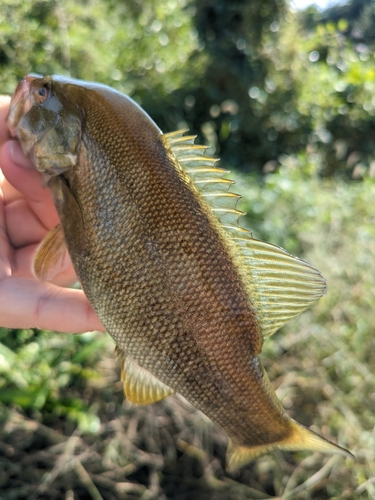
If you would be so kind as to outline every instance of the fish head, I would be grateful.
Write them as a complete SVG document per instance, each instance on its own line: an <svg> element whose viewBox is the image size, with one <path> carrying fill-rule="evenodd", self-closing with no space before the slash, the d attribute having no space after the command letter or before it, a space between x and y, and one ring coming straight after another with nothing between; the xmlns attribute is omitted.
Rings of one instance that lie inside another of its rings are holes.
<svg viewBox="0 0 375 500"><path fill-rule="evenodd" d="M18 138L25 154L31 158L37 170L44 174L46 184L54 176L62 174L76 165L78 148L82 132L82 126L85 115L80 94L81 89L77 86L71 85L71 89L66 88L69 83L68 79L30 74L24 77L17 87L11 99L10 108L7 122L11 135ZM69 99L65 98L69 93Z"/></svg>

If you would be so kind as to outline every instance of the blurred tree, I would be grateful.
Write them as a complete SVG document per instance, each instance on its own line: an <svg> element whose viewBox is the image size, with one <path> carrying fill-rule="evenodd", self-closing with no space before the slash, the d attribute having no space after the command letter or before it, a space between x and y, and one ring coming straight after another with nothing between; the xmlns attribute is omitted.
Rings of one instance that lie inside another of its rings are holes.
<svg viewBox="0 0 375 500"><path fill-rule="evenodd" d="M325 175L342 174L358 179L363 177L374 170L375 150L373 140L375 131L374 66L373 43L368 39L369 43L359 43L359 38L355 39L355 27L366 20L368 26L375 25L375 17L365 16L367 9L374 10L374 4L366 1L353 0L347 4L334 7L325 12L318 14L314 8L300 14L299 19L306 22L306 15L311 29L304 29L299 50L301 67L296 73L296 80L299 86L298 109L301 113L310 118L311 131L308 138L308 150L313 154L318 154L321 160L321 173ZM316 26L312 21L315 13ZM339 20L334 23L330 18Z"/></svg>
<svg viewBox="0 0 375 500"><path fill-rule="evenodd" d="M355 41L361 41L365 43L372 43L375 39L374 29L375 19L375 5L373 0L350 0L347 2L330 7L323 14L321 20L323 23L331 21L335 23L339 22L342 18L348 22L345 34Z"/></svg>
<svg viewBox="0 0 375 500"><path fill-rule="evenodd" d="M197 74L190 87L185 87L175 93L179 107L181 122L186 121L191 129L198 133L202 132L208 142L215 146L223 161L246 170L259 170L267 160L281 152L269 137L270 127L268 117L258 109L253 98L263 85L269 71L269 59L264 53L264 44L270 33L276 34L287 9L284 0L251 1L239 0L208 0L200 1L194 0L195 10L194 23L198 33L199 41L207 58L207 62L201 74ZM174 125L168 122L168 128ZM189 63L195 61L193 56Z"/></svg>
<svg viewBox="0 0 375 500"><path fill-rule="evenodd" d="M341 19L347 21L345 32L345 36L357 42L362 42L370 45L375 39L374 31L375 19L375 5L373 0L350 0L343 3L339 3L322 11L313 5L304 10L299 17L305 29L310 30L320 24L325 24L328 22L338 23Z"/></svg>
<svg viewBox="0 0 375 500"><path fill-rule="evenodd" d="M52 0L26 1L3 0L0 12L0 85L2 92L12 93L19 78L28 72L68 74L74 77L106 83L130 95L144 107L165 132L184 127L200 135L199 140L208 142L227 165L247 171L270 172L282 163L283 155L318 155L321 175L341 173L361 177L363 171L368 171L375 152L372 139L374 133L373 74L373 43L371 38L375 6L367 0L353 0L336 12L352 16L350 20L332 21L334 10L318 14L313 8L297 15L289 11L285 0L167 0L163 3L152 0L67 0L63 3ZM366 44L347 35L360 25Z"/></svg>

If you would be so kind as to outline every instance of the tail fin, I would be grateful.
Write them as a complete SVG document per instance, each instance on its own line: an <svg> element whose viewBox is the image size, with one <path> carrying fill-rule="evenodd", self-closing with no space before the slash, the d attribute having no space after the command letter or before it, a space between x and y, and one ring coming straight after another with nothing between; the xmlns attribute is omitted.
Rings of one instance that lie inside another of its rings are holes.
<svg viewBox="0 0 375 500"><path fill-rule="evenodd" d="M231 472L245 465L254 459L261 455L276 449L289 450L291 451L306 450L340 454L353 459L354 455L347 450L333 443L291 419L292 433L288 437L281 441L264 445L259 445L247 447L245 446L236 446L229 440L227 455L227 470Z"/></svg>

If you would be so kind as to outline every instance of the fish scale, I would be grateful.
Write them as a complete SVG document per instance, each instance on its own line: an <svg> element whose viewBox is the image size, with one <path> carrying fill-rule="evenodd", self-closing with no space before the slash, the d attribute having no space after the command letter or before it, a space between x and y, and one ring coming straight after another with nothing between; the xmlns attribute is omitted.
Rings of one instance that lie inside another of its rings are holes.
<svg viewBox="0 0 375 500"><path fill-rule="evenodd" d="M130 98L106 86L60 77L26 76L19 85L12 99L8 123L52 191L61 222L43 241L34 261L35 275L45 280L59 270L62 247L66 245L83 289L102 322L117 344L117 354L121 360L125 396L135 404L149 404L178 391L229 434L228 469L235 470L261 454L277 448L292 450L307 449L351 455L347 451L297 423L286 414L271 385L258 357L265 339L289 319L305 309L325 292L325 281L317 270L274 245L257 240L238 224L243 213L235 208L240 197L229 190L233 182L222 177L228 172L217 167L216 160L205 155L206 146L194 145L194 136L185 136L183 130L164 135L146 113Z"/></svg>

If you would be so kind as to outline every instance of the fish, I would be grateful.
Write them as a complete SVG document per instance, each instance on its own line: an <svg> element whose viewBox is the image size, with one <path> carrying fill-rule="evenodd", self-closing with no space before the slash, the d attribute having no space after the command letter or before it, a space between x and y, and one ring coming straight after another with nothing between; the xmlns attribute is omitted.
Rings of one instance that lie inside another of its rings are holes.
<svg viewBox="0 0 375 500"><path fill-rule="evenodd" d="M106 85L59 76L45 76L29 74L19 83L11 100L8 123L11 134L19 140L25 153L43 175L43 184L50 189L61 221L42 241L34 260L34 273L41 281L50 279L61 268L64 252L68 252L82 288L104 326L116 343L116 352L121 361L125 396L132 403L145 406L178 392L228 434L227 471L235 471L261 455L276 449L322 451L352 457L350 452L317 434L288 416L277 396L260 360L263 342L289 320L307 308L326 292L326 283L319 271L275 245L257 239L238 222L243 213L236 208L240 196L231 191L232 181L226 177L227 171L217 166L217 159L206 155L207 146L195 145L195 136L186 135L186 130L164 133L138 104L129 97Z"/></svg>

